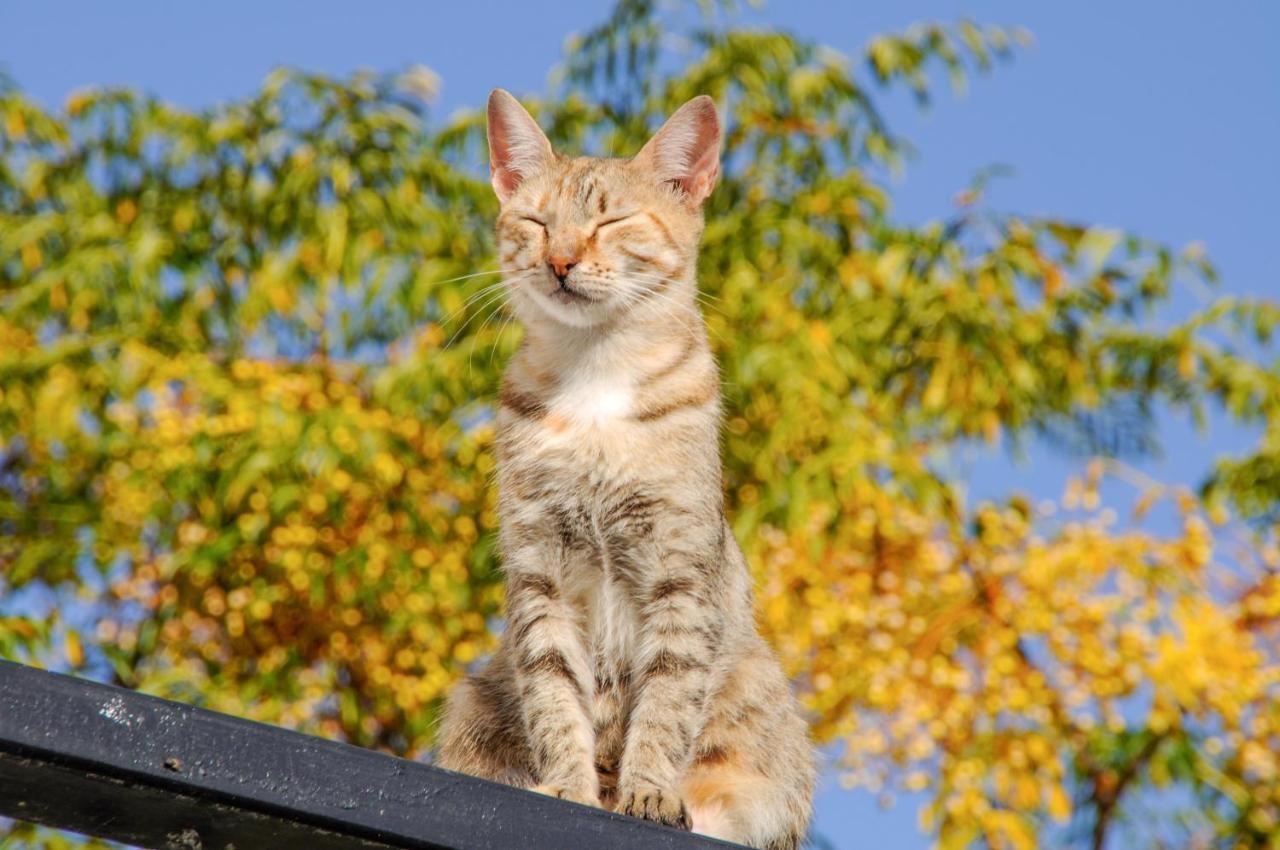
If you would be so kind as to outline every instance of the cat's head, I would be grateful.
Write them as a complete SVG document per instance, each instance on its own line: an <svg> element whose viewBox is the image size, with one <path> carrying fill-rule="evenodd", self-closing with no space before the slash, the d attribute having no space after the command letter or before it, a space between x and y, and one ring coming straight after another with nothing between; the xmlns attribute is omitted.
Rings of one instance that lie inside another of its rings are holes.
<svg viewBox="0 0 1280 850"><path fill-rule="evenodd" d="M557 155L539 126L514 97L499 88L488 100L488 135L492 183L502 206L497 222L498 254L508 280L512 305L521 319L587 327L693 303L698 242L703 228L701 205L713 189L719 172L720 126L713 100L703 95L678 109L636 156L622 160Z"/></svg>

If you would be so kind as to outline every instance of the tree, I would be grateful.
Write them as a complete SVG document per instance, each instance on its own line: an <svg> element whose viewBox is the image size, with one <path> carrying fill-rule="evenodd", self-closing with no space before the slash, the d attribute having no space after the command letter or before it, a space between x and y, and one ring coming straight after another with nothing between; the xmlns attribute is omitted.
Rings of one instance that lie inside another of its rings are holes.
<svg viewBox="0 0 1280 850"><path fill-rule="evenodd" d="M812 712L814 734L856 784L928 792L921 825L947 847L1021 848L1068 842L1101 848L1118 823L1149 806L1161 811L1162 830L1135 828L1135 841L1264 848L1280 842L1280 582L1276 527L1280 502L1280 370L1261 361L1280 314L1276 303L1221 298L1171 328L1148 323L1181 280L1214 281L1207 259L1112 230L985 210L979 180L948 220L916 228L894 220L883 175L906 149L874 107L878 88L906 85L926 100L937 68L959 78L1006 59L1021 34L968 22L874 39L860 63L778 31L737 29L710 6L688 17L645 0L621 0L609 19L571 44L557 87L533 107L565 150L633 151L672 107L701 92L720 102L727 129L722 182L711 200L700 270L710 332L726 377L726 498L760 590L759 617ZM66 668L214 708L414 756L429 750L436 711L451 682L491 647L501 595L493 548L491 421L499 373L519 334L499 312L480 112L439 123L424 105L432 76L421 68L391 77L274 73L254 98L194 114L124 90L82 92L53 114L6 84L0 98L0 444L0 654ZM1130 523L1100 505L1100 481L1126 471L1123 458L1157 449L1157 413L1218 407L1266 432L1248 455L1221 463L1199 490L1144 482ZM1081 476L1055 510L1014 493L1001 503L966 504L949 457L974 442L1017 448L1041 440L1080 460ZM1158 501L1176 522L1173 534L1145 527L1141 516ZM59 841L17 824L14 841ZM689 36L677 49L658 36L674 27Z"/></svg>

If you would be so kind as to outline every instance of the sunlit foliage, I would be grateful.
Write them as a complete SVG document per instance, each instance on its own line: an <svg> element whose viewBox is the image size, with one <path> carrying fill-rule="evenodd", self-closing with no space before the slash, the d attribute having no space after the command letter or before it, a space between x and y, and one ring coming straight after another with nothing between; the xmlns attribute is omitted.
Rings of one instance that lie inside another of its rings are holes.
<svg viewBox="0 0 1280 850"><path fill-rule="evenodd" d="M922 826L945 848L1095 845L1124 828L1126 843L1265 848L1280 842L1280 556L1273 531L1280 499L1280 370L1266 362L1278 306L1219 298L1184 316L1172 311L1173 293L1211 287L1214 272L1196 246L1178 252L1114 230L986 211L979 180L946 220L915 227L893 217L887 178L907 150L874 107L881 88L903 85L926 101L941 71L957 83L1006 59L1023 34L966 22L874 39L857 59L769 30L737 28L722 8L663 14L645 0L623 0L608 21L572 42L554 90L530 104L565 150L632 152L675 105L700 92L717 98L727 124L724 176L709 205L701 268L708 326L725 374L726 490L734 525L758 579L760 622L782 654L838 772L869 789L923 792ZM133 687L404 754L426 754L442 694L491 645L501 598L495 553L490 421L499 373L520 332L498 311L480 112L437 121L426 108L435 78L419 68L394 77L274 74L255 97L196 114L126 91L84 91L51 113L10 87L0 90L0 582L0 656L107 677ZM1264 436L1193 489L1141 479L1122 460L1158 450L1156 416L1221 410ZM1000 503L968 504L956 459L975 447L1016 452L1031 444L1079 459L1079 474L1057 506L1013 494ZM1102 506L1124 481L1133 498Z"/></svg>

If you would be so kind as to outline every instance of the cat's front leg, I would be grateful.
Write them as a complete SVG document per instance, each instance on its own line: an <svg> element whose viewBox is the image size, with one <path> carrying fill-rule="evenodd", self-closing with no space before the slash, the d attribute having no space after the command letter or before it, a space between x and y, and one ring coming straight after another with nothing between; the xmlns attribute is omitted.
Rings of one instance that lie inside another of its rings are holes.
<svg viewBox="0 0 1280 850"><path fill-rule="evenodd" d="M526 731L539 782L534 791L589 805L599 805L599 783L594 762L595 734L589 712L593 683L581 631L562 588L559 547L528 540L506 550L508 624L516 679Z"/></svg>
<svg viewBox="0 0 1280 850"><path fill-rule="evenodd" d="M639 649L634 666L635 703L629 719L615 806L616 811L685 829L690 828L689 813L677 789L690 760L693 744L704 723L711 667L723 633L723 607L713 598L720 561L717 540L699 539L704 535L676 533L632 576L639 618Z"/></svg>

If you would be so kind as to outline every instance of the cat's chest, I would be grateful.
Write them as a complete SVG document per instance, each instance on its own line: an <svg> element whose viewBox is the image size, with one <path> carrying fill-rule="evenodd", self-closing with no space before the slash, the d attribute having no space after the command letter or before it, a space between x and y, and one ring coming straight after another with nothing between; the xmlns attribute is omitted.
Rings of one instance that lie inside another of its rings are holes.
<svg viewBox="0 0 1280 850"><path fill-rule="evenodd" d="M567 430L583 435L605 436L612 432L623 430L630 424L636 408L636 393L632 383L616 379L583 377L567 382L556 389L549 398L548 415L565 424Z"/></svg>
<svg viewBox="0 0 1280 850"><path fill-rule="evenodd" d="M643 467L636 462L645 455L650 432L636 417L641 407L640 395L630 384L621 381L583 379L563 384L545 398L542 416L520 423L522 442L532 457L561 468L566 475L580 475L596 479L614 479L635 474Z"/></svg>
<svg viewBox="0 0 1280 850"><path fill-rule="evenodd" d="M638 637L638 619L633 600L622 585L605 574L597 576L583 586L576 599L576 606L589 647L598 667L603 670L625 669L633 655Z"/></svg>

